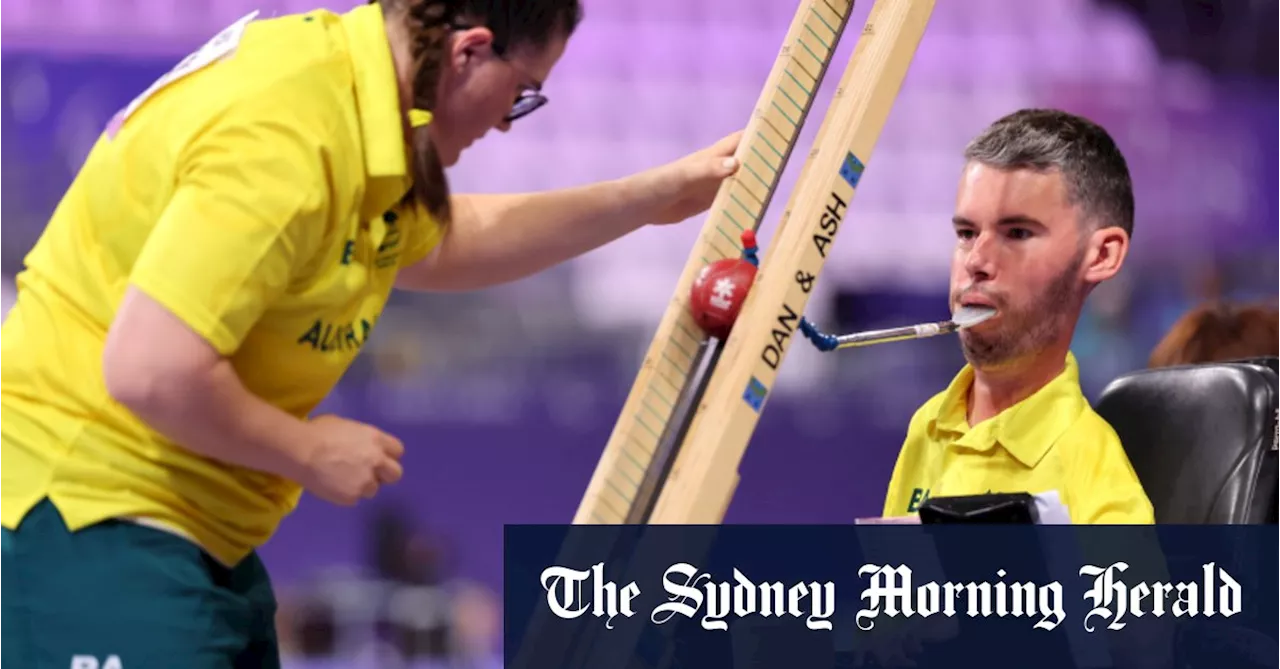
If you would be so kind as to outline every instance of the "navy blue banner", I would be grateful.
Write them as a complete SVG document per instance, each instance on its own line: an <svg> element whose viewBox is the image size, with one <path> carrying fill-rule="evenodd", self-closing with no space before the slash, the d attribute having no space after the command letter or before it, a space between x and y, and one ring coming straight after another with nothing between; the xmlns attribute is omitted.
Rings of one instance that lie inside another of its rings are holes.
<svg viewBox="0 0 1280 669"><path fill-rule="evenodd" d="M1275 526L1190 526L1112 527L1000 525L724 526L507 526L505 536L505 666L520 668L733 668L824 669L859 666L914 666L919 668L1030 667L1036 669L1277 667L1278 534Z"/></svg>

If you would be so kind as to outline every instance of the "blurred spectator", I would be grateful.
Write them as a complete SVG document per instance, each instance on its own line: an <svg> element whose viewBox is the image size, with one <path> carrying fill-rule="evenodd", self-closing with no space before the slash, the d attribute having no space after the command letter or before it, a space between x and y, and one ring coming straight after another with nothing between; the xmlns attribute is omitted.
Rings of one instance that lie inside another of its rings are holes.
<svg viewBox="0 0 1280 669"><path fill-rule="evenodd" d="M387 505L379 510L370 527L370 557L376 578L408 585L440 585L443 579L442 550L431 537L416 530L413 518L408 509L395 505Z"/></svg>
<svg viewBox="0 0 1280 669"><path fill-rule="evenodd" d="M318 667L315 661L372 662L381 669L397 667L430 667L434 669L471 669L500 666L501 607L497 595L484 585L455 578L443 559L446 550L439 538L420 528L411 509L394 503L380 506L367 524L367 569L328 570L300 588L281 592L279 620L281 647L291 667Z"/></svg>
<svg viewBox="0 0 1280 669"><path fill-rule="evenodd" d="M408 510L395 504L381 508L370 527L370 547L375 579L387 587L381 591L380 635L391 644L402 657L409 659L427 658L440 661L449 655L449 641L452 625L448 611L448 595L443 586L444 577L440 563L440 552L426 535L418 531Z"/></svg>
<svg viewBox="0 0 1280 669"><path fill-rule="evenodd" d="M1262 356L1277 356L1280 348L1280 328L1277 306L1269 304L1237 305L1226 302L1217 301L1205 303L1193 309L1180 318L1154 349L1149 360L1149 367L1155 367L1223 361Z"/></svg>
<svg viewBox="0 0 1280 669"><path fill-rule="evenodd" d="M450 643L451 655L454 667L481 667L494 666L495 661L500 662L496 646L502 632L501 606L496 595L487 588L478 584L460 583L453 593L452 620L453 628Z"/></svg>

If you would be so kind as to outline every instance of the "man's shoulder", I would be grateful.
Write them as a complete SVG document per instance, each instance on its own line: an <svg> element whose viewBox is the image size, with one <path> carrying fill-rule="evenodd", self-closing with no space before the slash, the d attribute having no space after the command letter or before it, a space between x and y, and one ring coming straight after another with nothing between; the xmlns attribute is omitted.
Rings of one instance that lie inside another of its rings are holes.
<svg viewBox="0 0 1280 669"><path fill-rule="evenodd" d="M1064 435L1065 439L1069 441L1074 450L1082 450L1093 453L1116 449L1123 449L1123 444L1118 434L1110 423L1094 410L1086 401L1079 415Z"/></svg>
<svg viewBox="0 0 1280 669"><path fill-rule="evenodd" d="M1065 448L1059 448L1067 478L1074 523L1151 524L1154 520L1152 505L1131 462L1121 439L1113 427L1090 406L1086 406L1063 438Z"/></svg>
<svg viewBox="0 0 1280 669"><path fill-rule="evenodd" d="M1061 454L1063 466L1075 474L1092 477L1101 472L1126 480L1136 481L1136 476L1122 440L1113 427L1090 406L1086 405L1077 419L1061 437L1055 449Z"/></svg>
<svg viewBox="0 0 1280 669"><path fill-rule="evenodd" d="M947 398L947 390L942 390L929 398L915 410L908 424L908 438L927 434L930 423L937 418L939 412Z"/></svg>

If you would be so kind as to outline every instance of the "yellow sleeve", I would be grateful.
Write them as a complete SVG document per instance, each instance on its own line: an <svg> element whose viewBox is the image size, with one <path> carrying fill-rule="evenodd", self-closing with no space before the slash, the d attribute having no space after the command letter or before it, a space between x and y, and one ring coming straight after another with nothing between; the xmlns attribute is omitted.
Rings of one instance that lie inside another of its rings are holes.
<svg viewBox="0 0 1280 669"><path fill-rule="evenodd" d="M1099 417L1090 422L1099 423L1081 436L1093 443L1078 443L1075 448L1082 456L1073 468L1070 485L1069 511L1073 524L1104 524L1133 525L1154 524L1154 513L1152 505L1129 461L1117 433Z"/></svg>
<svg viewBox="0 0 1280 669"><path fill-rule="evenodd" d="M912 489L911 485L919 474L917 467L918 457L916 444L925 433L927 423L931 414L936 413L936 401L930 401L918 409L910 420L906 436L897 456L887 489L882 511L882 517L896 517L908 515L907 508Z"/></svg>
<svg viewBox="0 0 1280 669"><path fill-rule="evenodd" d="M183 151L174 194L145 243L131 273L130 282L178 316L224 355L233 353L262 314L294 279L296 269L305 264L325 234L328 200L321 150L304 127L278 121L267 104L240 101Z"/></svg>
<svg viewBox="0 0 1280 669"><path fill-rule="evenodd" d="M427 212L421 205L415 204L413 210L412 229L409 242L400 258L400 268L406 268L424 259L431 254L444 238L445 226Z"/></svg>
<svg viewBox="0 0 1280 669"><path fill-rule="evenodd" d="M899 450L887 489L881 513L882 517L891 517L903 515L903 506L901 502L904 473L904 461L906 457L907 448L910 443L910 436Z"/></svg>
<svg viewBox="0 0 1280 669"><path fill-rule="evenodd" d="M1087 417L1089 427L1080 434L1081 439L1069 445L1082 455L1069 477L1070 492L1069 509L1073 524L1143 525L1147 528L1131 528L1122 534L1077 534L1079 563L1106 566L1122 560L1130 565L1123 578L1130 582L1170 582L1169 560L1163 550L1155 524L1153 507L1134 471L1118 435L1099 415L1093 414ZM1125 631L1124 641L1110 646L1116 666L1168 666L1178 626L1173 618L1164 618Z"/></svg>

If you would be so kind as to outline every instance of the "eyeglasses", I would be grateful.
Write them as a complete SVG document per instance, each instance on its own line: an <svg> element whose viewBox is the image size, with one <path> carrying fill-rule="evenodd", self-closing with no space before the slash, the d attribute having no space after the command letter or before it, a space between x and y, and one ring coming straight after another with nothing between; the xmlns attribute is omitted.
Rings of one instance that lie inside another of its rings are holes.
<svg viewBox="0 0 1280 669"><path fill-rule="evenodd" d="M527 89L517 96L513 104L513 109L505 116L504 120L508 123L512 122L527 115L540 108L548 102L547 97L539 91Z"/></svg>

